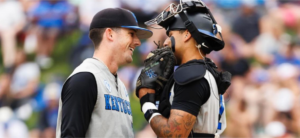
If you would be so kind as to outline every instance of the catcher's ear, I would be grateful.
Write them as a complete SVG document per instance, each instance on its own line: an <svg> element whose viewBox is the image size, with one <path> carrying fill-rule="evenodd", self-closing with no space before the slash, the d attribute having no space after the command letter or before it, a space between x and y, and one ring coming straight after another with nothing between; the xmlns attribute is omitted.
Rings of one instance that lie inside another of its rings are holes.
<svg viewBox="0 0 300 138"><path fill-rule="evenodd" d="M183 34L184 34L184 42L186 42L192 37L190 33L186 30Z"/></svg>

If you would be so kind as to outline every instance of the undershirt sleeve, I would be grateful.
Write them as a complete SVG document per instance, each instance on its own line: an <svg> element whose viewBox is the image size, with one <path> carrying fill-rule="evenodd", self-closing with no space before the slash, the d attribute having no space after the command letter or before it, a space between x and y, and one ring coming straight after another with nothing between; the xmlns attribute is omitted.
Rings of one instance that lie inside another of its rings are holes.
<svg viewBox="0 0 300 138"><path fill-rule="evenodd" d="M174 96L172 105L171 109L176 109L184 111L189 113L195 116L197 116L200 110L200 107L207 101L210 96L210 88L208 83L206 79L204 78L198 80L185 85L180 85L175 83L174 90Z"/></svg>
<svg viewBox="0 0 300 138"><path fill-rule="evenodd" d="M62 102L62 114L61 133L61 137L85 137L91 118L92 113L97 99L97 86L95 78L93 74L88 72L82 72L72 76L72 77L67 80L63 87L61 96Z"/></svg>

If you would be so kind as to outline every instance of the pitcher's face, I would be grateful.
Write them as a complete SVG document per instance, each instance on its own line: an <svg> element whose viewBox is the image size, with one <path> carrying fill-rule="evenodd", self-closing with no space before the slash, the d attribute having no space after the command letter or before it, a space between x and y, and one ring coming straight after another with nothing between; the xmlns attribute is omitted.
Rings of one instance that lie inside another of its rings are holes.
<svg viewBox="0 0 300 138"><path fill-rule="evenodd" d="M121 28L117 34L117 38L120 38L118 39L117 40L117 44L119 48L120 49L116 50L116 54L118 54L118 58L119 62L121 65L131 63L133 60L132 56L135 48L141 45L141 43L139 39L136 34L135 30L131 29L123 28Z"/></svg>

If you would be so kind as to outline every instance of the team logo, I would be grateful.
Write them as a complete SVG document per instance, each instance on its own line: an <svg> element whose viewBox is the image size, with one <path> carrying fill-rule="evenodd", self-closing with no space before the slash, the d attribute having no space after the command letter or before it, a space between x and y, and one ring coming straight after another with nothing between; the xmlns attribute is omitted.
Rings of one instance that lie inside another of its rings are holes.
<svg viewBox="0 0 300 138"><path fill-rule="evenodd" d="M207 47L203 41L202 46L209 48L208 47L208 45Z"/></svg>
<svg viewBox="0 0 300 138"><path fill-rule="evenodd" d="M111 92L111 87L108 81L106 80L102 81L104 82L104 84L109 92Z"/></svg>
<svg viewBox="0 0 300 138"><path fill-rule="evenodd" d="M157 76L151 68L150 70L149 70L145 72L148 77L151 78L155 78Z"/></svg>

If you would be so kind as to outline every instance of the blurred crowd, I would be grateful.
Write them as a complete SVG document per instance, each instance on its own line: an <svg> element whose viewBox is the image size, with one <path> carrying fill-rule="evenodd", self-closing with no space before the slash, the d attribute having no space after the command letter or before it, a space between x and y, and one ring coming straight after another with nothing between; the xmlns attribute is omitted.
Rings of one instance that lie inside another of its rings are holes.
<svg viewBox="0 0 300 138"><path fill-rule="evenodd" d="M140 25L144 26L144 22L153 18L169 4L179 0L0 0L0 48L1 52L0 71L0 138L55 137L56 122L59 98L62 86L64 81L75 67L79 65L84 59L92 56L93 46L88 37L89 25L95 13L105 8L120 7L133 11L137 17ZM300 137L300 4L300 0L203 0L211 10L217 21L223 28L222 33L227 46L221 51L212 53L208 55L218 66L220 70L227 70L233 74L232 84L226 94L227 128L222 137L254 137L287 138ZM154 33L153 37L142 41L142 45L135 50L133 63L119 69L118 75L132 95L134 94L135 82L138 74L148 53L157 47L152 41L163 43L166 37L164 29L156 29L150 28ZM135 128L136 137L156 137L146 122L134 122L134 124L142 123L140 128ZM75 39L75 44L69 44L69 38L75 34L79 34ZM57 49L64 52L59 55L53 53ZM139 107L133 108L133 114L140 111ZM64 66L68 66L66 71L59 72ZM68 61L60 65L61 61ZM69 50L66 45L71 45ZM132 100L138 100L134 96Z"/></svg>

